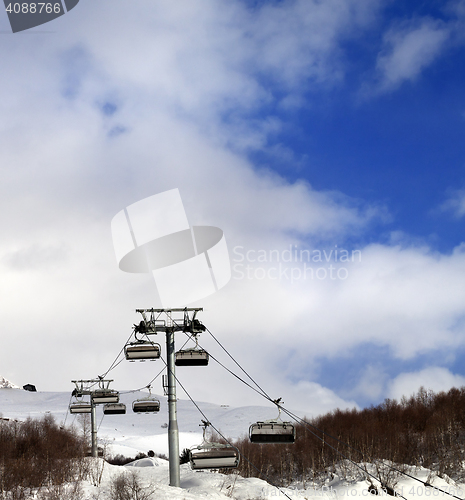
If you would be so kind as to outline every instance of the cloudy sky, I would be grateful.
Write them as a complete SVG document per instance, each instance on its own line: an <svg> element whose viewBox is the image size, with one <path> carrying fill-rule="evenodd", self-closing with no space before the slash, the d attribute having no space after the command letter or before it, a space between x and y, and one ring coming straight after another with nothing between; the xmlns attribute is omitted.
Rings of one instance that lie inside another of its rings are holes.
<svg viewBox="0 0 465 500"><path fill-rule="evenodd" d="M0 374L18 385L33 383L43 391L72 391L71 379L89 379L105 373L130 336L132 325L140 320L134 309L158 306L152 276L121 272L115 257L110 226L112 218L124 207L157 193L178 187L191 225L212 225L223 229L231 257L232 279L221 291L191 305L205 308L200 318L220 342L272 397L282 397L287 406L313 415L337 407L360 407L411 394L422 385L437 391L465 384L465 23L465 1L309 0L175 0L82 0L72 11L50 23L13 35L5 11L0 16L0 91L1 227L0 254ZM264 400L213 362L210 367L178 369L178 376L195 399L222 404L267 404ZM109 373L117 389L143 388L162 368L162 361L150 363L122 363ZM238 369L207 332L199 342L237 373ZM162 392L158 379L153 392Z"/></svg>

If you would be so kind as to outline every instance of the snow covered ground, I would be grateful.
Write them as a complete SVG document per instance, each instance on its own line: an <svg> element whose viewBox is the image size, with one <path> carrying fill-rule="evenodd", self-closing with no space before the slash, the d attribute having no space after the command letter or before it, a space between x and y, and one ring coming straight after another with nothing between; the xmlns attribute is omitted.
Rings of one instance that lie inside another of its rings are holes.
<svg viewBox="0 0 465 500"><path fill-rule="evenodd" d="M141 459L134 464L123 467L113 466L105 463L103 467L102 481L99 488L86 481L83 488L86 500L94 498L100 493L100 498L105 498L110 490L112 480L122 474L136 473L141 485L149 491L153 491L153 498L162 498L168 500L192 500L202 498L216 500L231 498L239 500L261 500L278 498L295 500L317 498L345 499L378 497L393 498L382 491L376 497L369 492L369 482L335 477L322 485L296 484L288 488L277 488L258 478L243 478L235 474L226 475L211 471L192 471L189 465L181 465L181 488L169 487L169 477L168 462L160 459ZM445 493L429 488L411 479L400 480L395 491L407 500L414 500L419 497L430 497L453 498ZM465 498L465 485L446 481L436 477L432 483L446 492L461 498ZM428 479L429 470L422 468L413 469L414 475L423 481ZM99 464L103 463L99 458Z"/></svg>
<svg viewBox="0 0 465 500"><path fill-rule="evenodd" d="M152 395L160 400L160 412L153 414L136 414L132 412L132 401L149 396L147 392L120 394L120 401L126 404L128 412L124 415L103 415L102 404L97 409L98 438L100 443L105 444L111 454L122 454L130 457L152 449L156 454L168 454L167 426L168 422L167 397L157 395ZM39 418L47 413L51 413L59 424L63 422L68 426L73 424L79 428L79 417L69 414L68 409L72 393L38 392L30 392L19 389L0 389L0 417L23 420L28 417ZM250 424L257 421L277 417L277 410L272 407L253 406L237 408L206 403L197 403L208 419L225 437L235 439L247 434ZM178 422L180 434L180 449L193 446L202 442L202 431L200 424L204 418L190 401L178 400Z"/></svg>
<svg viewBox="0 0 465 500"><path fill-rule="evenodd" d="M369 483L354 477L329 477L324 485L318 485L297 483L288 488L277 488L260 479L254 478L245 479L235 474L224 475L214 471L192 471L189 465L181 465L181 488L170 487L168 462L160 458L142 459L123 467L110 465L101 459L92 459L96 472L94 481L84 481L82 487L84 500L107 500L114 479L124 473L130 478L134 472L147 493L152 492L151 498L174 500L207 499L212 500L230 498L241 500L255 500L279 498L286 499L332 498L336 499L372 497L368 489ZM124 415L103 416L102 409L98 408L99 440L107 444L111 454L121 453L126 456L133 456L137 453L152 450L156 453L168 453L166 424L168 420L166 398L160 395L161 411L157 414L134 414L131 410L132 401L147 395L146 393L122 394L121 399L128 407L128 412ZM39 418L50 412L59 423L79 425L75 416L68 414L70 393L30 392L19 389L5 388L0 390L0 417L23 420L28 417ZM224 407L208 403L199 403L200 407L207 417L224 435L234 439L246 434L250 424L258 420L276 417L276 410L271 407L246 407L238 408ZM178 400L178 414L180 433L180 449L201 443L201 431L199 425L202 416L190 401ZM429 488L409 478L405 478L397 483L396 491L407 500L414 500L418 497L430 497L453 498L445 493ZM421 480L429 482L458 498L465 499L465 484L459 484L439 478L428 478L430 470L416 467L408 472ZM390 497L381 491L381 496Z"/></svg>

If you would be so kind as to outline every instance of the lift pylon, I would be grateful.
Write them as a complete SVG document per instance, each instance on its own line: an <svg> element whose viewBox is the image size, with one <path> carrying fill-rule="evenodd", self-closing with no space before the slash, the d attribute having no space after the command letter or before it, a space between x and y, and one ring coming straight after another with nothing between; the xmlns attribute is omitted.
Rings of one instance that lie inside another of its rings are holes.
<svg viewBox="0 0 465 500"><path fill-rule="evenodd" d="M91 453L92 457L98 457L97 436L96 409L96 404L107 403L117 403L119 399L119 392L109 389L109 384L114 380L106 380L100 377L99 378L86 380L74 380L70 381L76 386L72 393L73 396L78 398L85 395L90 395L91 433ZM92 389L97 385L98 388ZM72 409L70 408L71 413L73 413Z"/></svg>
<svg viewBox="0 0 465 500"><path fill-rule="evenodd" d="M196 318L197 313L204 308L176 308L174 309L138 309L135 311L141 314L143 319L135 328L135 332L150 335L159 333L165 333L166 337L167 357L167 385L166 389L168 400L169 423L168 428L169 462L170 486L180 487L179 439L179 435L177 419L176 380L175 371L175 332L198 333L206 329Z"/></svg>

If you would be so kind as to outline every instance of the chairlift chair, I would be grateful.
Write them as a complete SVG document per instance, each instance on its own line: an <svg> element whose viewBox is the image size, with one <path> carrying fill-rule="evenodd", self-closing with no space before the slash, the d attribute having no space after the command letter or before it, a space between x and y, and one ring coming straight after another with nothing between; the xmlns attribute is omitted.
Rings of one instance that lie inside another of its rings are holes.
<svg viewBox="0 0 465 500"><path fill-rule="evenodd" d="M126 405L122 403L108 403L104 405L103 412L105 415L124 414L126 413Z"/></svg>
<svg viewBox="0 0 465 500"><path fill-rule="evenodd" d="M225 444L208 442L205 438L206 428L210 423L202 420L203 432L203 440L201 444L189 450L189 461L193 470L203 469L234 468L238 467L240 459L239 451L235 447Z"/></svg>
<svg viewBox="0 0 465 500"><path fill-rule="evenodd" d="M132 407L134 413L154 413L159 412L160 408L160 402L158 399L150 398L145 399L137 400L133 402Z"/></svg>
<svg viewBox="0 0 465 500"><path fill-rule="evenodd" d="M290 422L282 422L275 420L269 420L262 422L256 422L249 427L249 438L252 443L295 443L295 426Z"/></svg>
<svg viewBox="0 0 465 500"><path fill-rule="evenodd" d="M256 422L249 427L249 438L252 443L279 443L283 444L295 442L296 436L295 426L290 422L284 422L280 419L281 411L280 402L281 404L281 398L274 401L278 408L279 413L277 419Z"/></svg>
<svg viewBox="0 0 465 500"><path fill-rule="evenodd" d="M93 392L91 396L93 404L110 403L119 403L119 392L109 389L98 389Z"/></svg>
<svg viewBox="0 0 465 500"><path fill-rule="evenodd" d="M91 413L92 409L92 406L90 402L77 402L70 404L69 409L71 414Z"/></svg>
<svg viewBox="0 0 465 500"><path fill-rule="evenodd" d="M138 342L131 343L125 346L125 356L127 360L132 361L138 360L143 361L147 359L152 360L160 358L161 349L159 344L146 341L136 341Z"/></svg>
<svg viewBox="0 0 465 500"><path fill-rule="evenodd" d="M231 468L236 468L239 464L239 454L237 449L233 447L216 443L210 443L203 446L210 446L205 448L201 448L197 450L189 450L189 457L191 466L193 470L202 469Z"/></svg>
<svg viewBox="0 0 465 500"><path fill-rule="evenodd" d="M198 344L197 333L193 333L192 337L195 341L196 346L192 348L182 349L175 353L175 366L204 366L208 365L209 360L209 356L208 352L201 348L200 348ZM192 322L194 325L196 321L200 325L199 321L194 319Z"/></svg>
<svg viewBox="0 0 465 500"><path fill-rule="evenodd" d="M189 349L181 350L175 353L175 366L204 366L208 365L209 360L209 356L208 352L202 349L192 348Z"/></svg>
<svg viewBox="0 0 465 500"><path fill-rule="evenodd" d="M148 385L147 388L149 391L149 396L145 398L141 399L135 400L132 405L133 412L138 413L157 413L160 409L160 402L158 399L151 396L151 385Z"/></svg>

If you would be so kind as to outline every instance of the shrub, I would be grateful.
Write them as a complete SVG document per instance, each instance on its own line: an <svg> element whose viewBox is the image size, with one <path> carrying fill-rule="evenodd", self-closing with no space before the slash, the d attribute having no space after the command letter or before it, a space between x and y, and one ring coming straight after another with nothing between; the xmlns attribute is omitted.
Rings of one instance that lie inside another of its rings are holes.
<svg viewBox="0 0 465 500"><path fill-rule="evenodd" d="M110 500L146 500L150 499L154 490L152 486L142 486L138 474L134 470L129 472L125 472L116 477L111 481L110 490Z"/></svg>
<svg viewBox="0 0 465 500"><path fill-rule="evenodd" d="M361 410L337 410L310 420L305 424L296 424L296 442L290 445L274 444L253 444L245 437L235 443L244 457L239 466L239 473L245 477L261 476L283 486L296 479L303 481L323 479L340 467L343 455L356 463L367 462L374 464L374 470L386 489L394 487L404 464L432 468L438 475L461 480L465 475L464 463L465 455L465 386L459 389L453 388L447 393L434 393L421 388L417 394L399 401L386 399L382 404ZM392 467L386 466L389 461Z"/></svg>
<svg viewBox="0 0 465 500"><path fill-rule="evenodd" d="M25 489L37 488L53 484L59 484L76 479L80 476L80 461L75 459L82 458L84 448L82 439L78 438L72 429L66 429L58 426L51 415L46 415L40 420L34 420L30 418L23 422L9 421L0 421L0 449L1 475L1 490L11 492L11 498L20 498Z"/></svg>
<svg viewBox="0 0 465 500"><path fill-rule="evenodd" d="M181 466L183 464L189 463L190 459L189 454L190 454L190 450L188 448L184 448L180 456L180 462Z"/></svg>

